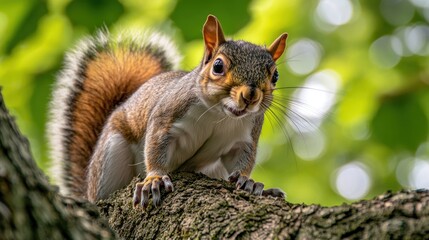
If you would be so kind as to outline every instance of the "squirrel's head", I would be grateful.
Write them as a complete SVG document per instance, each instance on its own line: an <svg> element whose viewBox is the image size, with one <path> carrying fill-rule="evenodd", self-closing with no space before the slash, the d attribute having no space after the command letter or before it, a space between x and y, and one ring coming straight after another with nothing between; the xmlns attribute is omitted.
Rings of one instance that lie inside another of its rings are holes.
<svg viewBox="0 0 429 240"><path fill-rule="evenodd" d="M279 75L277 71L276 62L282 54L286 46L287 33L283 33L267 48L243 41L226 41L220 24L216 17L209 15L203 27L203 35L205 43L205 51L200 74L199 83L202 99L215 109L219 109L229 116L235 118L240 118L252 114L264 112L270 105L272 101L272 93L275 88Z"/></svg>

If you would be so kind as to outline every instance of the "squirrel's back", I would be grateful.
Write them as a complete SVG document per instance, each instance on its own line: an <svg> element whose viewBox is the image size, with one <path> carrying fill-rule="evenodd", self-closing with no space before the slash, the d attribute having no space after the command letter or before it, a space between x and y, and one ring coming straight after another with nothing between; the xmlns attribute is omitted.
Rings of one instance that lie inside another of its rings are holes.
<svg viewBox="0 0 429 240"><path fill-rule="evenodd" d="M86 170L95 145L105 122L114 108L123 102L146 81L156 75L177 68L179 63L180 57L174 45L165 37L156 33L125 32L113 39L107 31L100 31L96 36L82 40L75 49L66 55L64 68L57 78L52 97L50 121L47 128L51 149L51 157L53 161L52 174L64 195L83 196L85 189Z"/></svg>

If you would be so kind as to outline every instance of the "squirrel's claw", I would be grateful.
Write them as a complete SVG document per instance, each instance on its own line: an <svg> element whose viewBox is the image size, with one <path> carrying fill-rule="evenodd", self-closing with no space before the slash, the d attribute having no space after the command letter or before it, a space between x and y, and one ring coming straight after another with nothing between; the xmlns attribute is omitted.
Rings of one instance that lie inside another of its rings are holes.
<svg viewBox="0 0 429 240"><path fill-rule="evenodd" d="M142 188L141 183L137 183L133 196L133 206L135 207L141 202Z"/></svg>
<svg viewBox="0 0 429 240"><path fill-rule="evenodd" d="M236 185L237 189L241 189L246 191L254 195L261 196L266 196L279 197L284 199L285 197L285 193L281 190L277 188L273 188L265 190L264 189L264 184L260 182L256 182L252 179L248 178L247 176L241 175L239 171L235 171L229 176L228 180L231 182L236 183Z"/></svg>
<svg viewBox="0 0 429 240"><path fill-rule="evenodd" d="M160 182L162 182L158 179L154 179L152 182L151 190L153 199L153 203L155 207L159 206L161 201L160 186L161 185Z"/></svg>
<svg viewBox="0 0 429 240"><path fill-rule="evenodd" d="M278 197L284 199L286 198L286 194L281 189L277 188L273 188L264 190L263 189L262 196L267 196Z"/></svg>
<svg viewBox="0 0 429 240"><path fill-rule="evenodd" d="M238 181L238 179L240 176L240 172L238 171L234 171L229 177L228 179L229 181L234 183Z"/></svg>
<svg viewBox="0 0 429 240"><path fill-rule="evenodd" d="M174 189L174 187L169 176L168 175L164 175L162 178L162 182L165 188L166 192L172 192Z"/></svg>
<svg viewBox="0 0 429 240"><path fill-rule="evenodd" d="M148 206L149 202L149 195L152 184L152 182L150 181L145 181L144 183L143 181L142 193L141 198L142 196L141 202L142 203L140 203L144 210Z"/></svg>
<svg viewBox="0 0 429 240"><path fill-rule="evenodd" d="M156 175L154 176L150 176L145 178L143 182L137 183L134 193L133 200L134 208L140 203L144 210L149 204L149 200L150 194L152 194L153 202L155 207L159 206L161 201L161 195L160 190L161 186L165 187L166 192L170 192L174 190L174 188L170 178L168 175L160 176Z"/></svg>
<svg viewBox="0 0 429 240"><path fill-rule="evenodd" d="M259 182L255 182L255 184L253 190L253 194L259 196L263 194L263 192L264 184Z"/></svg>

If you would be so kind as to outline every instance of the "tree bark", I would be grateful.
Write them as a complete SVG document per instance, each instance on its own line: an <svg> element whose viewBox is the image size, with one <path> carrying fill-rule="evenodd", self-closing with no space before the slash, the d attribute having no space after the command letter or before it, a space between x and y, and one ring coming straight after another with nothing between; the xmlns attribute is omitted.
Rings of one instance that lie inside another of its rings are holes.
<svg viewBox="0 0 429 240"><path fill-rule="evenodd" d="M8 113L0 91L0 239L113 239L115 235L105 219L101 217L96 206L85 201L59 196L58 189L50 185L46 177L37 166L30 153L28 140L21 135L13 119Z"/></svg>
<svg viewBox="0 0 429 240"><path fill-rule="evenodd" d="M140 208L133 208L132 203L133 186L139 179L135 179L128 187L113 194L109 199L97 202L101 213L109 219L109 224L118 234L126 239L135 238L147 239L156 238L166 239L183 238L193 239L198 238L209 239L213 238L232 239L240 238L249 239L402 239L429 239L429 194L428 190L412 191L403 191L393 194L389 192L371 200L364 200L349 205L345 204L334 207L324 207L317 205L291 204L283 200L270 197L253 196L241 190L236 190L233 185L225 181L210 179L202 174L186 173L177 173L172 175L175 191L167 194L163 193L163 201L160 207L154 208L151 204L145 211Z"/></svg>
<svg viewBox="0 0 429 240"><path fill-rule="evenodd" d="M175 173L171 176L176 189L171 193L162 193L163 200L160 207L155 208L150 204L147 209L134 208L131 201L135 183L140 179L135 178L129 186L113 194L110 198L97 203L98 207L85 201L59 196L57 189L49 184L44 174L38 169L29 152L28 142L19 132L13 120L7 112L0 93L0 239L106 239L118 237L125 239L151 239L210 238L234 239L238 238L251 239L429 239L429 191L423 190L387 193L373 199L334 207L324 207L317 205L292 204L280 199L253 196L241 190L236 190L232 184L225 181L210 179L204 175L191 173ZM108 222L100 216L105 216Z"/></svg>

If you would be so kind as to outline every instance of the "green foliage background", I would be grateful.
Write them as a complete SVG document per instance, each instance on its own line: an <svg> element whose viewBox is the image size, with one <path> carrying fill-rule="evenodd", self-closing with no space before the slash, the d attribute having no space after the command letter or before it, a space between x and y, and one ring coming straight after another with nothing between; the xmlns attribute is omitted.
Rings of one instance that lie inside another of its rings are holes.
<svg viewBox="0 0 429 240"><path fill-rule="evenodd" d="M294 74L287 66L295 57L285 58L279 65L281 87L300 87L311 74L324 69L333 69L340 77L340 91L335 94L337 102L327 115L318 131L324 135L325 148L313 161L305 161L293 152L293 141L303 141L307 148L312 148L311 141L299 140L302 133L292 131L290 126L284 128L267 122L264 127L260 145L259 161L253 174L254 179L265 183L269 187L280 187L288 193L290 202L318 203L326 205L339 204L347 200L337 193L335 186L335 177L339 167L351 162L358 162L364 165L372 185L365 197L370 197L388 190L396 190L413 185L400 179L409 179L409 169L417 158L429 163L428 131L429 105L429 60L427 55L412 54L402 57L394 68L384 68L372 62L369 50L373 42L383 36L394 34L400 27L417 25L428 26L429 9L412 5L409 0L396 1L374 0L351 1L354 9L352 20L332 31L320 30L315 15L319 1L277 0L202 1L196 0L122 0L118 1L84 0L13 0L0 0L0 83L7 106L16 117L23 132L29 137L34 155L42 169L47 170L50 163L44 134L52 83L61 66L64 53L80 38L104 26L115 32L123 28L132 27L157 29L173 37L181 48L184 58L182 65L183 69L190 70L199 63L203 50L201 29L207 15L214 14L219 18L226 34L234 38L268 45L282 32L289 32L288 46L304 38L318 42L323 49L320 63L313 72L302 75ZM397 24L387 21L382 9L392 9L400 20L408 6L412 6L412 18ZM295 88L280 90L281 100L293 96ZM285 124L281 111L276 112L280 119ZM408 5L403 12L399 3Z"/></svg>

